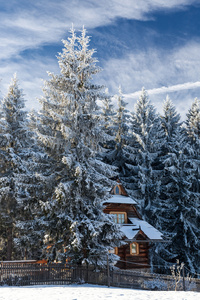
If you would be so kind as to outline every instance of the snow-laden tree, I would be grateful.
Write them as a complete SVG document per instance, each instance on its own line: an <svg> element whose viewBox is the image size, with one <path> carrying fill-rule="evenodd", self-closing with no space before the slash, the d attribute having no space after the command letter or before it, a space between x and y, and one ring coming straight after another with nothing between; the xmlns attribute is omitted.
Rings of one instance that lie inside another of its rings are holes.
<svg viewBox="0 0 200 300"><path fill-rule="evenodd" d="M113 166L117 167L119 175L122 181L122 176L123 178L126 174L125 164L127 155L126 152L126 147L128 143L128 124L129 116L127 108L126 110L127 103L124 101L122 93L121 88L119 88L119 94L114 96L117 103L117 107L115 108L111 118L110 121L110 135L112 135L112 145L110 142L110 147L104 154L103 152L104 160L105 162Z"/></svg>
<svg viewBox="0 0 200 300"><path fill-rule="evenodd" d="M124 98L122 94L121 87L119 87L119 94L115 96L117 99L117 105L116 114L114 117L115 133L116 149L119 153L122 150L127 143L128 130L128 126L129 114L127 109L126 108L127 104L124 100Z"/></svg>
<svg viewBox="0 0 200 300"><path fill-rule="evenodd" d="M0 186L0 207L1 239L3 236L3 249L1 249L3 255L2 259L8 259L20 257L23 258L25 245L19 243L15 244L15 238L19 238L20 234L20 230L17 226L18 222L22 221L28 213L26 210L30 200L33 197L36 187L33 181L33 175L29 166L33 167L32 152L32 140L30 131L28 127L27 113L24 109L25 105L22 92L19 88L16 76L15 75L9 87L7 96L3 100L1 106L0 135L0 159L1 163Z"/></svg>
<svg viewBox="0 0 200 300"><path fill-rule="evenodd" d="M113 149L115 144L114 143L114 128L115 130L114 121L114 117L116 114L113 103L112 98L109 94L108 91L108 89L106 89L105 93L105 97L106 98L102 99L102 104L100 117L101 119L101 130L105 131L104 132L105 140L102 146L106 149Z"/></svg>
<svg viewBox="0 0 200 300"><path fill-rule="evenodd" d="M148 95L144 88L143 89L141 95L135 106L135 110L132 114L130 121L131 141L129 149L130 153L129 162L127 165L131 173L133 194L138 200L140 211L144 219L153 225L156 225L156 213L159 205L159 201L161 178L160 156L161 156L163 146L165 143L165 137L163 128L160 119L156 113L155 109L148 99Z"/></svg>
<svg viewBox="0 0 200 300"><path fill-rule="evenodd" d="M196 98L192 104L192 105L188 112L186 122L185 121L186 127L186 134L189 145L190 144L192 151L193 166L195 173L195 179L192 184L192 188L193 192L197 193L197 197L200 198L200 101ZM200 201L199 204L200 206Z"/></svg>
<svg viewBox="0 0 200 300"><path fill-rule="evenodd" d="M174 207L173 205L171 206L170 202L173 201L170 197L169 191L166 187L172 183L171 174L165 169L165 165L171 155L174 140L181 130L180 115L177 113L176 108L168 96L164 102L163 107L163 113L161 117L161 121L165 132L166 140L164 145L162 154L161 158L162 164L162 171L160 191L160 196L159 209L157 212L157 230L158 228L164 235L167 238L173 237L171 225L172 227L171 220L173 219ZM164 243L160 243L155 245L153 250L155 251L156 255L154 255L154 264L166 267L169 269L169 261L176 257L173 252L173 250L171 254L168 249L169 244Z"/></svg>
<svg viewBox="0 0 200 300"><path fill-rule="evenodd" d="M29 146L26 152L27 153L26 157L22 157L25 159L24 164L26 166L25 183L29 184L23 188L28 192L26 199L25 197L18 206L19 214L16 220L15 229L17 233L14 241L19 253L18 257L28 259L41 259L44 242L44 231L45 217L40 203L46 200L53 192L52 188L53 184L52 185L53 176L52 176L49 164L49 157L44 152L42 148L37 144L36 127L36 112L29 112L27 116L29 135Z"/></svg>
<svg viewBox="0 0 200 300"><path fill-rule="evenodd" d="M168 141L170 141L174 133L176 133L177 128L181 125L180 120L180 115L181 114L177 113L176 108L170 98L167 95L165 102L164 100L163 109L163 115L161 116L162 122L162 124L164 128L167 140Z"/></svg>
<svg viewBox="0 0 200 300"><path fill-rule="evenodd" d="M79 264L83 263L101 265L105 265L108 250L120 244L119 240L121 236L119 229L114 223L112 217L103 213L103 201L107 195L109 188L112 183L109 178L115 174L111 167L96 158L99 144L102 138L99 122L97 100L102 98L102 87L93 83L93 76L99 72L94 56L94 50L89 48L89 38L86 34L86 29L82 30L79 37L72 28L70 37L63 41L64 45L63 51L59 53L58 60L60 68L60 75L49 74L50 79L45 83L44 96L41 100L42 106L39 117L38 132L39 141L49 156L54 191L51 198L47 198L43 203L43 207L48 222L45 239L49 246L46 253L50 260L63 260L67 258L73 263Z"/></svg>
<svg viewBox="0 0 200 300"><path fill-rule="evenodd" d="M200 100L197 98L195 98L194 103L193 101L192 105L187 114L186 125L187 132L190 139L195 142L196 141L199 139L200 133Z"/></svg>
<svg viewBox="0 0 200 300"><path fill-rule="evenodd" d="M187 117L185 124L185 132L186 138L190 148L190 161L192 165L193 172L193 176L191 184L190 190L193 195L195 199L195 207L198 213L197 212L194 218L194 223L195 221L197 225L198 224L200 223L200 101L196 98L192 104L192 105L188 112ZM193 248L194 254L196 259L193 264L196 268L196 270L199 274L200 271L199 262L198 258L200 249L199 243L195 250ZM200 239L200 235L199 234L198 239L199 240Z"/></svg>
<svg viewBox="0 0 200 300"><path fill-rule="evenodd" d="M180 121L180 114L177 113L176 108L173 103L167 95L166 99L163 104L163 114L161 117L162 125L164 129L166 138L166 142L164 146L162 155L161 159L163 163L163 165L166 158L167 158L169 153L171 153L172 145L172 139L174 142L174 136L176 136L177 132L178 129L178 133L182 124ZM166 190L165 186L170 180L164 170L164 165L163 167L163 171L162 182L161 191L162 195L161 198L162 198L164 202L166 197L165 194Z"/></svg>
<svg viewBox="0 0 200 300"><path fill-rule="evenodd" d="M162 232L171 238L171 243L162 248L162 251L159 251L160 257L166 262L173 262L175 258L185 263L187 267L193 272L199 270L199 263L198 265L200 246L200 239L199 241L200 231L198 221L199 214L198 203L195 195L191 190L191 186L194 179L194 174L191 157L191 149L188 144L186 138L183 128L179 126L173 134L169 146L170 151L166 157L164 162L165 166L164 173L165 171L165 178L168 179L165 185L165 198L162 202Z"/></svg>

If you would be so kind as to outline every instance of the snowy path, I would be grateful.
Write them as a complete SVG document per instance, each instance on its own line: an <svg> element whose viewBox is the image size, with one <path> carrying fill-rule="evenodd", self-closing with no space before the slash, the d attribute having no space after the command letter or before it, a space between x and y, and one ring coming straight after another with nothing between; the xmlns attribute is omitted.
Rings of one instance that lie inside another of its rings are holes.
<svg viewBox="0 0 200 300"><path fill-rule="evenodd" d="M135 300L133 299L142 300L187 300L200 299L200 293L190 292L180 292L146 291L126 289L102 287L100 286L95 286L84 284L86 285L54 286L40 286L18 287L0 287L0 300L108 300L112 299L117 300Z"/></svg>

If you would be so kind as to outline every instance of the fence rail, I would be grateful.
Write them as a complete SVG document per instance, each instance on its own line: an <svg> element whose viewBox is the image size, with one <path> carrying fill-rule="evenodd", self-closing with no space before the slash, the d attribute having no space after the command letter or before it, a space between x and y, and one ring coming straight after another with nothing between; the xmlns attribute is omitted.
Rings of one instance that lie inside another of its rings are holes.
<svg viewBox="0 0 200 300"><path fill-rule="evenodd" d="M14 263L0 263L0 285L17 286L36 285L40 284L51 285L64 285L76 283L80 284L85 283L129 288L142 289L152 289L173 290L175 285L173 277L169 275L164 275L147 272L124 270L108 269L96 270L92 267L78 266L73 266L59 263L57 264L52 264ZM200 279L189 278L186 282L186 290L191 290L200 291ZM183 289L183 283L181 280L179 284L179 289Z"/></svg>

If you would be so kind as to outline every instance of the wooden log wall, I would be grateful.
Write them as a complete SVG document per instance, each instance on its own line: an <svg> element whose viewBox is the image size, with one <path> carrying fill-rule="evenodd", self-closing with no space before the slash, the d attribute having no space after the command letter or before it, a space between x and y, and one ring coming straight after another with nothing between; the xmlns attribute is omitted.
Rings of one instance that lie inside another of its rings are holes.
<svg viewBox="0 0 200 300"><path fill-rule="evenodd" d="M140 268L138 269L148 268L150 267L149 263L149 259L148 254L149 244L145 242L140 242L138 243L139 247L139 251L138 255L131 255L130 252L130 244L128 244L119 248L118 249L118 254L116 254L120 257L120 261L115 265L119 268L122 269L129 269Z"/></svg>

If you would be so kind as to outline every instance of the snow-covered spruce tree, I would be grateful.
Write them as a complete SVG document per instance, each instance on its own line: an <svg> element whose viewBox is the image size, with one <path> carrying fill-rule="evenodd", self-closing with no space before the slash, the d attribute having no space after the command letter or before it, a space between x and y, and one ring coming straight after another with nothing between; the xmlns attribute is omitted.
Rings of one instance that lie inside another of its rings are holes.
<svg viewBox="0 0 200 300"><path fill-rule="evenodd" d="M50 260L64 260L68 258L71 263L81 264L83 263L99 265L106 265L108 250L120 244L121 233L111 217L103 213L102 202L107 195L111 182L108 178L114 175L112 168L95 158L101 136L99 125L98 108L96 103L97 99L101 99L101 87L92 82L93 76L100 71L96 64L96 60L93 56L94 50L89 50L89 38L86 33L84 28L79 37L72 28L70 37L63 41L64 45L63 51L59 53L58 60L60 68L60 75L55 75L49 72L50 80L46 82L44 89L44 96L41 100L42 106L38 129L38 138L51 160L51 169L54 176L54 193L44 204L44 209L48 222L45 239L47 243L53 245L48 249L46 254ZM117 259L113 255L111 259Z"/></svg>
<svg viewBox="0 0 200 300"><path fill-rule="evenodd" d="M101 130L103 131L104 139L104 140L101 146L102 146L102 152L109 152L114 149L115 149L115 143L114 130L115 128L113 119L116 114L113 103L112 98L109 94L107 89L106 88L104 100L103 98L102 103L100 114L101 126Z"/></svg>
<svg viewBox="0 0 200 300"><path fill-rule="evenodd" d="M171 153L172 145L172 140L174 140L174 136L177 134L177 129L179 133L179 131L182 124L180 121L180 114L177 113L176 108L173 104L169 97L167 95L166 99L163 104L163 114L161 117L162 125L164 129L166 137L166 142L163 149L163 154L161 158L161 159L164 165L164 162L168 156L169 153ZM170 180L165 172L164 167L163 168L163 172L161 190L161 199L165 202L166 197L165 192L166 194L166 184L168 184Z"/></svg>
<svg viewBox="0 0 200 300"><path fill-rule="evenodd" d="M185 123L187 140L190 145L193 152L192 155L193 162L193 166L195 173L195 179L192 184L192 189L197 195L198 199L200 199L200 101L196 98L192 104L192 105L188 112L186 121Z"/></svg>
<svg viewBox="0 0 200 300"><path fill-rule="evenodd" d="M52 176L49 164L49 157L37 143L36 128L36 112L29 112L27 116L28 118L27 122L29 133L29 146L26 150L26 154L24 164L26 166L25 183L30 183L22 188L27 192L27 197L22 200L18 206L19 214L16 220L15 229L17 233L14 242L18 251L18 257L28 259L41 259L42 255L42 250L44 243L44 230L45 218L40 203L46 200L51 194L52 196L53 188L52 190L54 176Z"/></svg>
<svg viewBox="0 0 200 300"><path fill-rule="evenodd" d="M200 133L200 100L197 98L196 97L193 103L187 114L186 125L187 132L190 139L191 139L191 143L192 143L199 139Z"/></svg>
<svg viewBox="0 0 200 300"><path fill-rule="evenodd" d="M114 96L117 102L117 107L115 108L111 118L110 119L110 134L112 137L112 144L108 142L110 146L106 151L102 151L102 155L104 162L117 168L120 179L125 187L126 185L124 180L126 176L126 167L125 163L127 159L127 153L126 149L128 142L128 124L129 116L128 111L126 108L127 103L125 103L121 90L119 87L119 94Z"/></svg>
<svg viewBox="0 0 200 300"><path fill-rule="evenodd" d="M148 99L145 89L143 88L141 95L135 106L135 110L132 114L130 121L130 127L132 135L129 150L130 153L129 162L127 166L132 174L132 186L133 194L138 201L142 217L151 224L156 226L157 220L156 216L159 208L160 185L161 183L162 169L160 159L162 153L162 149L165 143L165 134L160 119L156 113L155 109Z"/></svg>
<svg viewBox="0 0 200 300"><path fill-rule="evenodd" d="M32 163L32 141L30 131L28 127L27 114L24 110L24 102L22 91L19 89L16 77L15 75L9 87L8 95L3 99L1 107L0 134L0 154L1 158L0 193L0 209L1 237L3 237L4 243L4 249L1 249L3 256L1 254L1 259L24 258L24 245L14 243L15 238L19 238L20 234L17 225L18 222L23 220L27 214L27 204L33 196L36 187L33 182L33 176L29 168ZM27 236L27 230L25 234Z"/></svg>
<svg viewBox="0 0 200 300"><path fill-rule="evenodd" d="M180 115L181 114L177 113L176 108L170 98L167 95L165 102L164 100L163 109L163 114L161 117L163 127L165 131L166 136L166 140L170 142L172 137L173 137L173 134L176 133L177 128L180 127L181 124L180 119Z"/></svg>
<svg viewBox="0 0 200 300"><path fill-rule="evenodd" d="M168 178L165 187L165 196L163 209L162 228L163 233L171 237L171 243L166 246L159 254L164 261L173 262L176 257L179 261L184 262L191 272L195 272L199 267L198 261L199 263L200 239L199 241L200 231L197 220L198 220L199 212L197 205L196 196L191 190L191 186L194 179L194 171L192 166L191 153L191 149L187 142L183 127L177 127L176 132L172 135L169 147L170 151L166 157L165 162L165 178Z"/></svg>
<svg viewBox="0 0 200 300"><path fill-rule="evenodd" d="M109 94L107 88L101 104L100 115L100 127L101 131L103 131L102 135L104 136L103 142L99 144L101 148L99 153L102 157L103 161L107 162L106 159L107 155L115 149L115 141L114 130L115 128L113 119L116 114L113 103L112 98Z"/></svg>
<svg viewBox="0 0 200 300"><path fill-rule="evenodd" d="M160 194L160 198L159 209L157 213L157 228L163 233L165 237L172 238L173 236L171 224L173 217L173 210L174 206L169 204L174 201L170 197L168 189L165 187L171 184L171 175L165 168L165 164L171 156L173 145L174 140L176 135L180 132L181 128L180 116L177 112L175 107L169 97L167 96L164 102L163 107L163 114L161 118L162 125L164 129L166 137L166 142L165 142L162 154L161 159L163 165L163 169L161 179ZM154 257L154 264L162 267L166 267L169 271L169 266L168 262L172 261L176 256L171 249L171 253L168 248L169 244L163 243L159 243L154 246L154 250L156 254Z"/></svg>
<svg viewBox="0 0 200 300"><path fill-rule="evenodd" d="M200 101L196 98L192 104L192 105L188 112L187 117L185 124L185 132L186 138L190 148L190 160L191 162L194 175L192 181L192 183L190 189L195 200L196 213L194 217L193 215L193 220L197 227L199 227L200 221ZM196 240L195 238L194 244L196 245L194 250L193 248L194 254L194 261L195 259L194 265L196 266L196 270L199 274L200 270L199 263L199 256L200 248L199 244L196 244ZM200 240L200 235L199 233L198 240Z"/></svg>
<svg viewBox="0 0 200 300"><path fill-rule="evenodd" d="M116 114L114 117L115 133L116 149L119 153L123 147L127 144L128 128L128 124L129 116L127 108L126 110L127 103L124 101L121 89L119 86L119 93L120 94L116 95L118 105L116 110Z"/></svg>

